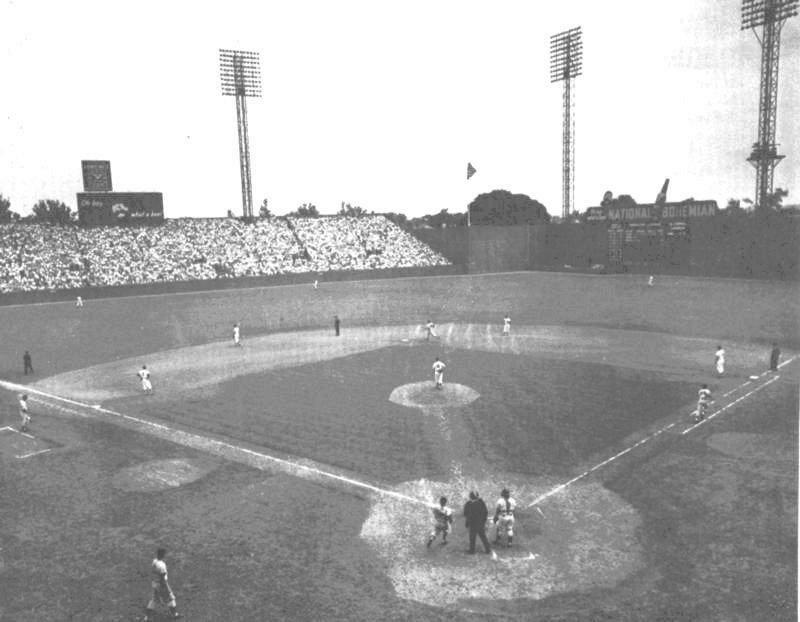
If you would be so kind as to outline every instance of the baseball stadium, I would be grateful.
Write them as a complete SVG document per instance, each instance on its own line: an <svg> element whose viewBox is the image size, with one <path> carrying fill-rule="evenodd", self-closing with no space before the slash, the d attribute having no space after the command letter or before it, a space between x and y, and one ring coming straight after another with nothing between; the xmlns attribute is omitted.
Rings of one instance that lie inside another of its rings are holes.
<svg viewBox="0 0 800 622"><path fill-rule="evenodd" d="M562 123L548 122L561 146L557 167L536 169L535 184L554 195L551 171L561 175L559 216L529 196L490 187L513 186L517 157L540 148L526 138L532 103L508 87L510 68L475 52L475 72L504 87L478 88L462 70L461 46L479 40L512 64L530 42L492 27L527 28L511 8L456 16L431 2L429 22L345 2L297 16L284 6L286 23L212 14L205 23L233 36L231 23L277 55L281 32L302 34L303 45L285 48L301 69L270 66L262 84L260 52L217 47L212 87L179 49L185 15L129 15L124 28L91 30L116 73L94 47L81 58L79 80L56 58L48 80L61 85L57 67L93 94L62 115L8 96L0 133L17 122L0 163L15 200L24 185L76 201L74 213L62 200L42 199L24 216L0 193L0 622L307 621L777 622L798 620L798 492L800 408L800 210L776 182L777 85L781 27L797 14L798 0L743 0L741 29L754 29L761 52L758 142L736 161L757 177L753 199L667 199L669 178L650 204L606 192L601 202L575 198L575 82L583 68L583 31L577 26L549 37L550 82L559 82ZM328 167L349 175L339 188L374 182L365 161L387 162L406 132L420 160L448 143L445 97L449 88L483 115L493 142L454 145L479 152L456 187L410 160L382 197L417 187L418 201L366 209L341 202L340 212L323 215L308 201L292 212L282 186L292 170L310 188ZM610 132L585 168L595 195L608 162L627 158L625 180L690 157L668 145L619 156L641 105L611 72L601 79L627 122L594 122ZM720 132L713 156L679 169L714 184L728 183L726 139L741 115L693 116L686 124ZM36 93L34 44L50 25L21 5L7 4L23 24L6 51ZM303 93L313 76L316 97L356 110L316 144L317 99L275 95L269 127L254 103L266 90ZM668 80L730 60L732 44L721 34L684 56L674 51ZM112 160L81 160L82 185L47 158L52 143L71 143L88 154L110 152ZM231 131L235 106L237 144L216 137L206 93L221 86ZM408 19L429 47L386 44ZM678 116L647 123L657 139L684 126ZM355 45L342 33L353 11L367 14ZM146 192L118 191L125 174L164 189ZM660 86L653 110L676 110L680 98ZM227 201L184 202L180 191L211 197L222 191ZM162 95L137 86L151 83L180 100L178 115ZM85 53L96 41L76 25L75 45ZM587 43L614 50L619 34L596 40L587 28ZM777 171L784 189L798 172L788 161ZM431 101L412 124L401 120L425 97ZM64 140L23 123L29 113ZM253 188L277 188L254 209ZM797 38L784 34L790 61L797 58ZM676 80L695 102L710 95ZM381 87L390 98L412 97L384 111ZM175 125L155 137L161 113ZM389 67L384 74L369 65L372 53ZM141 42L169 41L168 54ZM329 30L337 46L314 39ZM67 60L75 51L51 42ZM298 132L280 138L281 122ZM118 109L94 99L101 91ZM610 25L592 12L589 23ZM690 20L680 16L676 38Z"/></svg>

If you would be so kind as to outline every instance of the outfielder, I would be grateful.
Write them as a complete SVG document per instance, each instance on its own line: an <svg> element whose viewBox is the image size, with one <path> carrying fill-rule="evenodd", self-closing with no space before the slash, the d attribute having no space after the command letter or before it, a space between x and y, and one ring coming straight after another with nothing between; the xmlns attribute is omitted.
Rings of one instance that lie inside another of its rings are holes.
<svg viewBox="0 0 800 622"><path fill-rule="evenodd" d="M443 372L446 367L445 363L441 361L437 356L432 366L434 377L435 389L442 389L443 383Z"/></svg>
<svg viewBox="0 0 800 622"><path fill-rule="evenodd" d="M511 319L509 315L510 314L506 314L504 318L503 322L502 336L506 337L510 335L510 329Z"/></svg>
<svg viewBox="0 0 800 622"><path fill-rule="evenodd" d="M511 547L513 539L513 529L515 520L514 515L516 504L515 499L510 495L510 491L505 487L501 492L501 497L497 500L495 515L493 520L496 527L496 533L495 544L500 544L501 533L506 535L506 546Z"/></svg>
<svg viewBox="0 0 800 622"><path fill-rule="evenodd" d="M167 568L164 558L166 554L166 548L158 548L156 558L151 562L152 580L151 584L152 590L152 596L146 608L146 613L143 622L151 622L155 620L154 616L154 612L157 602L167 606L169 619L177 619L183 617L177 612L175 596L169 585L168 580Z"/></svg>
<svg viewBox="0 0 800 622"><path fill-rule="evenodd" d="M233 326L233 338L234 346L240 346L242 345L240 339L240 328L237 322Z"/></svg>
<svg viewBox="0 0 800 622"><path fill-rule="evenodd" d="M137 374L141 381L141 386L144 393L149 394L153 392L153 388L150 379L150 373L146 366L147 365L143 365L141 370L138 371Z"/></svg>
<svg viewBox="0 0 800 622"><path fill-rule="evenodd" d="M453 513L451 508L447 507L448 499L442 495L439 500L439 506L433 508L433 513L435 521L434 528L428 538L426 545L428 549L436 538L438 534L442 534L442 545L447 545L447 536L450 531L453 520Z"/></svg>

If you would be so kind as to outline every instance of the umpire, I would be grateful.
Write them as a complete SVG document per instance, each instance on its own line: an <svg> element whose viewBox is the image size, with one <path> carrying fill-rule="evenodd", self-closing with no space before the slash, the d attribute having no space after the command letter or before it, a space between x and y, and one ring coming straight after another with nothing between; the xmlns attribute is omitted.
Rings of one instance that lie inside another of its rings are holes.
<svg viewBox="0 0 800 622"><path fill-rule="evenodd" d="M476 491L470 491L469 496L469 501L465 504L463 512L466 520L466 526L469 531L469 554L475 554L476 537L480 537L482 543L486 554L492 553L491 548L485 532L488 510L485 503Z"/></svg>

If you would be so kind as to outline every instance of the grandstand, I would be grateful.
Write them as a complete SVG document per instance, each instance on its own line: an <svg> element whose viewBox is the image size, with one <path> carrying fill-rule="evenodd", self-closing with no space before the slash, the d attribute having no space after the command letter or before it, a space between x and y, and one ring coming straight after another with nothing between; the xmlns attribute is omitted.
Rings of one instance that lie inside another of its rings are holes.
<svg viewBox="0 0 800 622"><path fill-rule="evenodd" d="M0 293L27 291L75 289L84 287L109 286L315 272L384 269L449 265L447 259L382 216L372 215L363 217L275 218L247 222L234 219L171 219L158 226L117 226L98 228L19 223L0 225Z"/></svg>

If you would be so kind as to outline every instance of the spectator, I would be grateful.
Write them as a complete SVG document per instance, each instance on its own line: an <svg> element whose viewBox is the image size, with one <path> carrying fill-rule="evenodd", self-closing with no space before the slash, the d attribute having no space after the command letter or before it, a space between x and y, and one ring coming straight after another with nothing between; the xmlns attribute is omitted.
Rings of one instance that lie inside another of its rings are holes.
<svg viewBox="0 0 800 622"><path fill-rule="evenodd" d="M158 226L118 226L91 228L42 224L15 223L0 225L0 292L66 289L97 286L111 286L170 281L197 280L296 273L444 265L447 260L382 216L372 215L361 217L287 218L261 219L247 223L234 219L171 219Z"/></svg>

